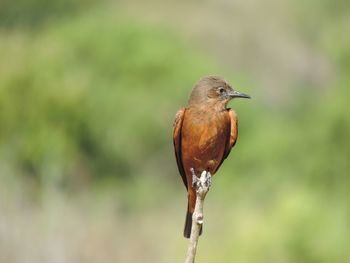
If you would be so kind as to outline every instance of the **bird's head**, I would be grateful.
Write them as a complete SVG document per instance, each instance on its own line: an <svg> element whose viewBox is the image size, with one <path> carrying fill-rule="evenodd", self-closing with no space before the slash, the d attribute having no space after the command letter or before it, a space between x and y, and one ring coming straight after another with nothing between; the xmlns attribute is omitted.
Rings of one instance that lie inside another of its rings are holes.
<svg viewBox="0 0 350 263"><path fill-rule="evenodd" d="M216 107L221 108L225 108L228 102L234 98L251 98L249 95L239 92L233 89L229 83L219 76L208 76L199 80L194 87L190 96L189 103L190 106L199 105L204 105L211 104Z"/></svg>

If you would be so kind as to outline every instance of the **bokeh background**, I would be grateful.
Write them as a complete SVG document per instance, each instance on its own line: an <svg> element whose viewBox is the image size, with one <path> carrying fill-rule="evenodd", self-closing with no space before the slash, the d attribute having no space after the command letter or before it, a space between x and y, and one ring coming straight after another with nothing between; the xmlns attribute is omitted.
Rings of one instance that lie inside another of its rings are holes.
<svg viewBox="0 0 350 263"><path fill-rule="evenodd" d="M175 164L172 143L172 125L176 111L186 104L191 87L200 77L210 74L222 75L239 90L253 96L252 100L235 100L229 104L238 112L240 127L239 141L213 181L213 186L206 200L204 233L199 243L198 262L350 262L350 106L350 4L347 0L267 1L250 0L162 1L2 0L0 8L0 262L58 262L183 262L188 242L182 236L186 205L186 194Z"/></svg>

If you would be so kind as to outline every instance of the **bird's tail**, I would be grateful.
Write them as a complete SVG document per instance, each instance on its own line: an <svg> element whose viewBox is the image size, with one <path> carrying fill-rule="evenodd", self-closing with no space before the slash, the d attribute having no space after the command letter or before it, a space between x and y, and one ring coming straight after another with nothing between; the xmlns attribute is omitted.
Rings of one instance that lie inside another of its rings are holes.
<svg viewBox="0 0 350 263"><path fill-rule="evenodd" d="M185 222L184 233L184 237L186 238L190 238L191 234L192 222L192 216L193 214L189 212L189 208L188 206ZM202 233L203 225L200 226L200 231L199 235L203 234Z"/></svg>

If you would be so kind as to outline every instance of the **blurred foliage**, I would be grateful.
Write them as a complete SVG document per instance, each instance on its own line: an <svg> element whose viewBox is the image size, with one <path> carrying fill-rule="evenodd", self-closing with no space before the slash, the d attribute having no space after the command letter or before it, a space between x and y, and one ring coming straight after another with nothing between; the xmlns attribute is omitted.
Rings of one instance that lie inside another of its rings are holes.
<svg viewBox="0 0 350 263"><path fill-rule="evenodd" d="M347 247L350 231L349 187L350 127L349 114L350 57L349 6L346 1L292 2L296 19L294 31L315 50L323 55L332 66L333 78L321 87L310 87L308 83L285 83L292 88L287 101L272 102L263 98L273 94L273 90L262 90L246 75L234 75L202 50L184 41L164 25L152 25L135 20L110 4L87 10L92 1L18 1L15 5L6 0L0 3L0 178L3 182L0 189L0 221L5 227L0 229L0 260L14 257L15 252L4 251L4 243L20 245L32 256L33 249L16 240L17 227L25 233L23 240L30 240L39 232L38 243L46 244L47 236L53 239L72 254L83 253L83 262L105 262L105 243L116 242L108 250L117 262L141 261L137 256L150 251L154 253L141 259L146 262L165 262L174 256L173 263L181 260L185 250L178 247L184 214L179 216L178 211L185 212L185 193L176 169L172 146L172 122L178 108L184 106L192 85L204 74L223 74L236 88L253 96L251 101L235 101L229 104L238 112L240 127L239 141L220 171L207 202L208 218L198 257L200 262L288 262L349 262L350 256ZM33 193L41 195L36 205L26 201ZM67 258L58 262L75 262L82 261L62 252ZM90 226L94 230L89 238L81 238ZM72 231L75 244L67 246L66 242ZM102 195L87 186L102 186ZM78 190L75 198L67 194L66 189ZM11 242L1 242L3 237L12 237ZM38 254L39 261L45 262L45 258ZM52 247L45 247L49 256ZM141 253L133 253L129 246Z"/></svg>
<svg viewBox="0 0 350 263"><path fill-rule="evenodd" d="M178 40L165 31L133 25L132 21L123 21L118 19L87 16L63 24L32 36L16 33L1 36L2 75L0 83L1 113L1 134L2 154L11 158L19 173L37 176L54 174L71 179L78 176L130 176L146 162L148 156L162 150L165 145L170 145L172 119L176 110L169 101L185 97L183 90L207 68L200 57L191 52ZM163 166L174 161L168 159Z"/></svg>
<svg viewBox="0 0 350 263"><path fill-rule="evenodd" d="M15 4L10 0L2 0L0 3L0 27L11 27L9 28L18 27L24 27L29 28L41 25L54 20L61 19L70 15L76 14L82 9L86 9L91 6L94 1L90 0L49 0L51 1L43 0L18 0Z"/></svg>

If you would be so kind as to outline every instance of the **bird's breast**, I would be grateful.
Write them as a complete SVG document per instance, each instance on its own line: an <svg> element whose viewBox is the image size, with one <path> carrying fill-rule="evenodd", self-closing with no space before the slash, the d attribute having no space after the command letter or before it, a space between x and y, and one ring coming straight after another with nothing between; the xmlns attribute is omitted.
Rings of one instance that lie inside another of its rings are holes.
<svg viewBox="0 0 350 263"><path fill-rule="evenodd" d="M224 112L214 113L206 112L199 114L190 112L185 118L182 131L182 151L184 166L188 166L197 170L208 170L212 173L217 169L223 157L226 144L229 139L230 129L230 122L226 111Z"/></svg>

